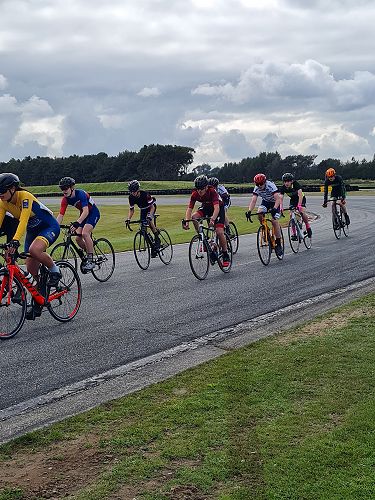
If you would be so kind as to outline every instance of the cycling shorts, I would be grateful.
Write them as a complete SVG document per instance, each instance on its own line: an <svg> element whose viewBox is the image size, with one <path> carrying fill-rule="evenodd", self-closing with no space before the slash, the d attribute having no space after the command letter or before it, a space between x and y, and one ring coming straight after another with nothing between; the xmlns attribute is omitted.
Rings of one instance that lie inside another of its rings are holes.
<svg viewBox="0 0 375 500"><path fill-rule="evenodd" d="M100 213L96 205L93 205L91 210L85 220L82 223L81 222L79 227L83 227L87 224L91 225L94 228L99 220L100 218Z"/></svg>
<svg viewBox="0 0 375 500"><path fill-rule="evenodd" d="M211 217L215 208L208 206L201 206L196 213L199 217ZM220 204L220 208L218 216L215 221L215 227L220 227L224 228L225 220L225 213L224 206Z"/></svg>
<svg viewBox="0 0 375 500"><path fill-rule="evenodd" d="M298 204L298 200L291 200L290 202L289 209L296 209ZM302 200L301 206L304 207L306 207L306 197L304 196Z"/></svg>
<svg viewBox="0 0 375 500"><path fill-rule="evenodd" d="M39 225L29 228L28 226L25 239L24 251L28 252L31 245L34 240L38 238L42 240L46 243L47 247L54 243L58 237L60 233L60 226L58 222L55 218L51 216L50 220L41 222Z"/></svg>
<svg viewBox="0 0 375 500"><path fill-rule="evenodd" d="M274 208L275 202L270 202L262 199L261 205L260 205L258 209L258 213L266 213L272 209ZM276 208L277 214L272 218L276 220L277 219L280 217L280 207Z"/></svg>

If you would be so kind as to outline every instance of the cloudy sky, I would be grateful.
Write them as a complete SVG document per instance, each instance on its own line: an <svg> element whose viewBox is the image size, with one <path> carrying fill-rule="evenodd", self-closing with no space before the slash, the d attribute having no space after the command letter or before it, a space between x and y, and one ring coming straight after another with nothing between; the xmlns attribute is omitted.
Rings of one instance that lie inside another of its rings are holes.
<svg viewBox="0 0 375 500"><path fill-rule="evenodd" d="M0 161L39 155L60 156L91 154L103 151L112 156L123 150L137 150L145 144L155 143L187 145L196 149L195 162L219 165L264 151L279 151L283 157L292 154L316 154L318 161L327 157L371 159L375 151L375 2L370 0L28 0L0 0Z"/></svg>

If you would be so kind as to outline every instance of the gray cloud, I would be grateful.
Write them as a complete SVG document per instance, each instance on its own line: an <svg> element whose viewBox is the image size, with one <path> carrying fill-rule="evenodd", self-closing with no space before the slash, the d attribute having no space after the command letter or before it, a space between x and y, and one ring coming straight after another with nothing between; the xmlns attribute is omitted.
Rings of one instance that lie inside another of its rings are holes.
<svg viewBox="0 0 375 500"><path fill-rule="evenodd" d="M217 163L237 159L249 147L255 152L277 146L286 152L305 152L314 149L330 156L337 150L339 156L372 155L374 147L374 86L375 70L373 33L375 6L372 2L341 0L299 2L292 0L177 0L173 2L165 0L109 0L105 2L97 0L2 0L0 4L1 31L0 36L0 160L32 154L66 155L95 153L101 150L113 155L124 149L137 149L148 143L182 143L197 148L196 161Z"/></svg>

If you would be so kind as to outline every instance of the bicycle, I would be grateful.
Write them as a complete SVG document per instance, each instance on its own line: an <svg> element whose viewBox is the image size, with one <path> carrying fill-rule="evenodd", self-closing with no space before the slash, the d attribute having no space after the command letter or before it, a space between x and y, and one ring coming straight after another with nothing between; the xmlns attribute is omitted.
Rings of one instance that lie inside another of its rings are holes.
<svg viewBox="0 0 375 500"><path fill-rule="evenodd" d="M288 236L291 249L294 253L298 253L300 245L302 241L307 249L311 249L312 245L312 239L308 236L306 228L303 230L303 225L304 223L301 212L295 208L289 210L291 215L288 226Z"/></svg>
<svg viewBox="0 0 375 500"><path fill-rule="evenodd" d="M259 227L257 233L257 248L259 257L263 265L268 265L270 261L272 251L274 251L279 261L283 260L284 254L284 238L281 226L280 225L281 238L282 254L278 255L275 250L276 248L276 239L271 219L267 218L266 214L262 214L263 216ZM249 222L253 222L251 217L252 213L246 212L246 217Z"/></svg>
<svg viewBox="0 0 375 500"><path fill-rule="evenodd" d="M60 228L64 230L63 237L63 242L59 243L53 247L50 254L53 259L72 261L75 269L78 270L78 258L81 260L80 269L83 274L91 272L95 279L100 282L106 282L113 274L115 267L115 253L112 245L108 239L102 237L97 239L92 235L94 252L93 257L94 268L90 271L83 269L83 265L87 259L85 251L77 245L73 238L74 234L71 233L69 225L61 225Z"/></svg>
<svg viewBox="0 0 375 500"><path fill-rule="evenodd" d="M27 308L30 306L33 315L31 319L36 319L36 307L40 312L45 306L53 318L61 322L69 322L75 317L80 307L82 294L80 278L74 267L68 261L57 261L62 276L57 286L51 287L47 284L48 274L47 268L41 264L39 273L38 284L32 284L17 263L18 258L25 259L31 255L27 253L19 253L9 254L7 244L0 244L0 249L5 261L5 267L0 269L0 339L8 339L15 336L21 329L26 319ZM28 293L31 298L30 304L28 304Z"/></svg>
<svg viewBox="0 0 375 500"><path fill-rule="evenodd" d="M341 230L347 238L349 235L349 227L346 222L345 215L341 205L338 210L337 203L337 198L332 198L326 201L333 203L332 210L332 222L334 234L336 239L340 239L341 235Z"/></svg>
<svg viewBox="0 0 375 500"><path fill-rule="evenodd" d="M146 221L139 220L133 221L126 220L126 228L132 231L131 226L133 224L139 224L139 229L134 236L133 247L134 254L137 264L142 270L146 270L150 264L151 257L155 257L158 255L160 259L165 265L169 265L173 256L173 248L171 239L167 231L162 228L157 228L160 244L156 246L155 237ZM154 223L156 227L156 219L160 214L154 214Z"/></svg>
<svg viewBox="0 0 375 500"><path fill-rule="evenodd" d="M200 280L204 280L208 274L210 263L212 266L217 262L219 267L224 273L228 273L230 270L232 265L233 255L231 241L227 234L224 233L226 238L228 255L230 256L229 266L223 266L223 254L220 243L219 238L214 239L215 228L210 226L204 226L204 222L211 219L207 217L202 218L196 219L182 220L182 226L186 223L195 221L199 223L198 228L198 234L194 235L189 244L189 263L192 271L195 277Z"/></svg>
<svg viewBox="0 0 375 500"><path fill-rule="evenodd" d="M231 242L232 249L233 253L233 255L237 253L239 245L239 236L237 228L234 222L230 221L228 226L225 227L225 231Z"/></svg>

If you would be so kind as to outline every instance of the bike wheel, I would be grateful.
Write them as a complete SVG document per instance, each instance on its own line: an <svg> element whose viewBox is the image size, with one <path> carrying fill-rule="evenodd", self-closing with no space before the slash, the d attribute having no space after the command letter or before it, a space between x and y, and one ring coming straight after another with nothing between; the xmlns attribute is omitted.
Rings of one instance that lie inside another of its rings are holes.
<svg viewBox="0 0 375 500"><path fill-rule="evenodd" d="M231 243L231 239L226 234L227 250L227 251L230 258L229 265L229 266L224 267L223 264L223 257L222 250L221 250L219 241L217 238L217 243L219 250L218 258L217 260L219 267L224 273L228 273L231 270L233 257L233 248Z"/></svg>
<svg viewBox="0 0 375 500"><path fill-rule="evenodd" d="M173 248L171 239L168 233L165 229L159 229L159 233L160 245L158 252L159 257L162 262L166 265L170 264L173 254Z"/></svg>
<svg viewBox="0 0 375 500"><path fill-rule="evenodd" d="M9 289L9 276L7 270L0 270L0 339L8 339L16 335L22 327L25 321L27 306L26 294L22 284L15 276L13 278L10 303L8 305Z"/></svg>
<svg viewBox="0 0 375 500"><path fill-rule="evenodd" d="M283 251L281 255L278 255L275 251L277 259L279 260L283 260L285 252L285 245L283 233L282 229L280 226L281 239L281 243L282 249Z"/></svg>
<svg viewBox="0 0 375 500"><path fill-rule="evenodd" d="M339 216L337 212L337 210L335 210L335 211L332 215L332 219L333 229L336 239L340 239L341 235L341 230L342 230L340 217Z"/></svg>
<svg viewBox="0 0 375 500"><path fill-rule="evenodd" d="M239 236L237 228L234 222L229 222L229 232L227 233L230 239L232 248L233 254L236 254L238 250L239 244Z"/></svg>
<svg viewBox="0 0 375 500"><path fill-rule="evenodd" d="M77 313L81 305L82 291L80 278L73 265L66 261L57 261L56 263L59 267L62 276L57 286L51 288L47 287L48 297L48 303L47 307L50 314L57 320L61 322L67 322L73 319Z"/></svg>
<svg viewBox="0 0 375 500"><path fill-rule="evenodd" d="M340 206L340 217L342 230L345 236L348 237L349 235L349 227L346 223L345 214Z"/></svg>
<svg viewBox="0 0 375 500"><path fill-rule="evenodd" d="M96 267L91 271L94 277L97 281L104 282L108 280L112 275L114 271L115 267L115 253L112 245L108 239L104 238L99 238L93 241L93 246L94 250L93 261Z"/></svg>
<svg viewBox="0 0 375 500"><path fill-rule="evenodd" d="M71 262L75 269L78 270L78 260L77 255L74 249L71 245L67 245L66 243L59 243L53 247L50 253L51 257L55 260L65 260Z"/></svg>
<svg viewBox="0 0 375 500"><path fill-rule="evenodd" d="M312 237L309 237L307 233L307 230L305 230L305 232L303 240L304 244L307 249L311 249L312 245Z"/></svg>
<svg viewBox="0 0 375 500"><path fill-rule="evenodd" d="M138 265L142 270L146 270L149 266L151 257L150 245L148 241L145 236L145 232L138 231L135 236L133 246L135 258Z"/></svg>
<svg viewBox="0 0 375 500"><path fill-rule="evenodd" d="M290 219L288 227L288 237L290 246L293 252L294 253L298 253L300 245L300 239L299 232L298 230L296 221L294 219ZM295 238L294 240L292 239Z"/></svg>
<svg viewBox="0 0 375 500"><path fill-rule="evenodd" d="M266 231L265 227L261 225L258 229L257 236L257 244L258 254L261 261L264 265L268 265L270 261L272 248L271 245L271 238L270 234Z"/></svg>
<svg viewBox="0 0 375 500"><path fill-rule="evenodd" d="M200 280L204 280L208 274L209 266L209 249L206 242L200 239L199 235L195 235L192 239L189 245L189 261L191 269L195 277Z"/></svg>

